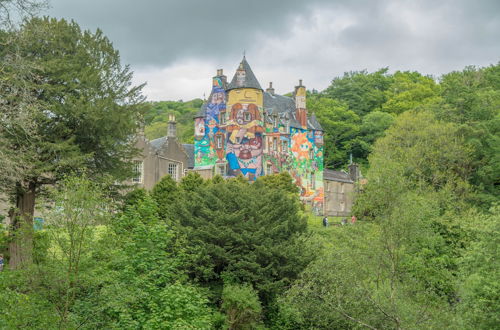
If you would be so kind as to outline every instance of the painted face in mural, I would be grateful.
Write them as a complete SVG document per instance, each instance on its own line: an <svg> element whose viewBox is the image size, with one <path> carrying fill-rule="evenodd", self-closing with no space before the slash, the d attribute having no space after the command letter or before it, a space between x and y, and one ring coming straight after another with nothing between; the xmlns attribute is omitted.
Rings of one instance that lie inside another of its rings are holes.
<svg viewBox="0 0 500 330"><path fill-rule="evenodd" d="M207 122L215 121L217 124L219 120L218 116L220 112L226 109L226 105L225 100L226 97L225 92L222 88L214 87L211 94L210 101L207 105L206 112L206 118Z"/></svg>
<svg viewBox="0 0 500 330"><path fill-rule="evenodd" d="M205 123L203 118L197 118L195 122L195 138L200 139L205 135Z"/></svg>
<svg viewBox="0 0 500 330"><path fill-rule="evenodd" d="M228 153L226 157L229 163L229 166L235 176L239 172L248 178L253 179L260 174L262 167L262 138L260 135L250 139L245 138L240 143L228 144Z"/></svg>
<svg viewBox="0 0 500 330"><path fill-rule="evenodd" d="M291 149L297 159L308 159L310 158L309 153L312 147L312 143L308 140L306 133L301 133L294 135L292 138L292 147Z"/></svg>
<svg viewBox="0 0 500 330"><path fill-rule="evenodd" d="M258 107L254 104L246 104L236 103L231 108L229 125L226 130L231 133L229 139L231 143L241 143L244 137L250 139L255 137L255 134L263 132L263 128L261 122L260 123L261 117Z"/></svg>
<svg viewBox="0 0 500 330"><path fill-rule="evenodd" d="M216 92L212 94L211 103L213 104L217 104L217 105L225 102L225 96L224 92Z"/></svg>

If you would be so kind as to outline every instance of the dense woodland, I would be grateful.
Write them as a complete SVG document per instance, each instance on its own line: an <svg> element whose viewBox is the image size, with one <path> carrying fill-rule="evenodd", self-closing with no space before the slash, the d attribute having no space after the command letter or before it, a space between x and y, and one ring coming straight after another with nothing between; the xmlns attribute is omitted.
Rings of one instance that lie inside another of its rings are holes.
<svg viewBox="0 0 500 330"><path fill-rule="evenodd" d="M12 207L9 226L0 227L0 250L7 264L0 274L0 328L77 329L494 329L500 324L500 265L498 250L500 243L500 63L482 68L472 66L434 78L415 72L390 72L386 67L376 72L349 72L333 79L329 88L308 93L308 109L316 114L325 130L326 166L337 169L345 167L350 154L362 166L367 183L355 200L354 213L359 220L353 225L322 227L320 218L314 216L298 201L298 193L288 173L262 177L252 184L241 178L225 180L218 176L208 181L191 172L178 183L166 176L150 191L134 190L127 193L115 183L131 175L130 158L134 155L133 136L145 118L147 134L151 139L164 135L168 113L176 114L182 141L192 140L192 118L203 101L144 102L140 86L132 86L130 69L120 63L119 53L101 32L82 31L76 22L33 17L17 27L4 24L0 33L0 168L0 191ZM21 10L36 10L37 2L0 0L0 18L5 19L9 4L33 4ZM36 205L45 220L43 230L33 231L33 209Z"/></svg>

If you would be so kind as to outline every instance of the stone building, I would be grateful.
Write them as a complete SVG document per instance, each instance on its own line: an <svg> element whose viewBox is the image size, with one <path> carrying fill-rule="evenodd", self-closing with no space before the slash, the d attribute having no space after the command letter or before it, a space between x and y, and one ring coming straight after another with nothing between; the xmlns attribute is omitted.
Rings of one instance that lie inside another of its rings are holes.
<svg viewBox="0 0 500 330"><path fill-rule="evenodd" d="M306 90L300 79L291 98L276 94L271 84L264 92L244 56L230 83L220 69L212 80L212 90L208 100L203 105L195 118L195 144L180 144L176 136L175 118L170 115L167 135L149 142L142 133L138 135L137 146L143 153L135 160L136 176L132 181L140 187L151 189L164 175L171 175L174 180L178 181L190 170L197 171L205 180L219 174L226 178L241 175L252 181L260 176L286 171L290 173L300 190L300 197L303 202L310 205L315 214L334 216L346 216L350 214L359 173L357 165L351 164L349 173L323 168L323 130L313 113L309 116L306 104Z"/></svg>
<svg viewBox="0 0 500 330"><path fill-rule="evenodd" d="M135 175L131 182L141 188L150 189L165 175L170 175L174 180L179 181L185 174L190 169L194 168L193 149L193 144L181 144L178 140L176 134L176 126L175 117L171 115L169 119L168 127L166 136L150 141L144 136L143 132L140 132L137 137L136 148L142 151L134 161L134 166Z"/></svg>
<svg viewBox="0 0 500 330"><path fill-rule="evenodd" d="M324 197L323 180L323 129L314 115L309 116L306 104L306 89L301 80L294 90L293 97L276 95L271 82L264 92L244 56L232 79L229 83L222 70L218 70L217 74L212 80L212 90L208 100L201 108L195 119L195 142L194 146L195 170L205 178L218 174L227 177L242 175L252 181L259 176L287 171L291 174L300 189L301 199L317 210L322 210Z"/></svg>
<svg viewBox="0 0 500 330"><path fill-rule="evenodd" d="M351 163L349 166L349 173L342 171L337 171L329 169L324 169L324 187L325 191L324 196L324 205L323 214L329 216L350 216L351 211L360 177L360 172L357 164ZM317 210L316 213L320 213Z"/></svg>

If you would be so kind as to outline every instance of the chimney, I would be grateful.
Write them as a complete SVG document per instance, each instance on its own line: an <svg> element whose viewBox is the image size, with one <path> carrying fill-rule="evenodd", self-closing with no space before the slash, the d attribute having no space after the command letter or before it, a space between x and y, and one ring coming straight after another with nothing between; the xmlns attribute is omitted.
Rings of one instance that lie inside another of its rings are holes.
<svg viewBox="0 0 500 330"><path fill-rule="evenodd" d="M348 166L349 170L349 175L351 179L353 182L357 182L358 181L360 177L360 173L358 164L354 163L352 163Z"/></svg>
<svg viewBox="0 0 500 330"><path fill-rule="evenodd" d="M307 129L307 120L306 97L306 90L305 86L302 85L302 79L299 80L299 85L295 87L294 95L296 107L296 117L300 124L301 124L302 128Z"/></svg>
<svg viewBox="0 0 500 330"><path fill-rule="evenodd" d="M266 90L266 92L267 92L272 95L276 94L275 93L275 91L272 85L272 82L269 82L269 86Z"/></svg>
<svg viewBox="0 0 500 330"><path fill-rule="evenodd" d="M223 73L223 69L217 69L217 72L215 77L213 77L213 87L217 87L225 89L227 85L227 78Z"/></svg>
<svg viewBox="0 0 500 330"><path fill-rule="evenodd" d="M176 138L176 126L175 115L171 114L169 114L168 128L167 131L167 137Z"/></svg>

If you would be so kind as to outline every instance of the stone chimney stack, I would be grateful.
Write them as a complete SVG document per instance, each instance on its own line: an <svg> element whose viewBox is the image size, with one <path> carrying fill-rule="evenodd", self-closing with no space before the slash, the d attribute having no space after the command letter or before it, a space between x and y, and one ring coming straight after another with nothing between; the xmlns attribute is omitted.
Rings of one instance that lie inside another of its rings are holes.
<svg viewBox="0 0 500 330"><path fill-rule="evenodd" d="M167 137L172 138L176 138L176 124L175 115L171 114L169 114L168 128L167 131Z"/></svg>
<svg viewBox="0 0 500 330"><path fill-rule="evenodd" d="M302 127L302 128L307 129L307 120L306 97L306 90L305 86L302 85L302 79L299 80L299 85L295 87L294 95L296 107L296 117Z"/></svg>
<svg viewBox="0 0 500 330"><path fill-rule="evenodd" d="M266 92L267 92L272 95L276 94L275 93L275 90L272 85L272 82L269 82L269 86L266 90Z"/></svg>
<svg viewBox="0 0 500 330"><path fill-rule="evenodd" d="M359 165L355 163L352 163L348 166L349 170L349 174L352 181L357 182L360 178L360 174Z"/></svg>
<svg viewBox="0 0 500 330"><path fill-rule="evenodd" d="M223 69L217 69L217 73L215 77L213 77L213 87L219 87L225 89L227 85L227 78L223 73Z"/></svg>

